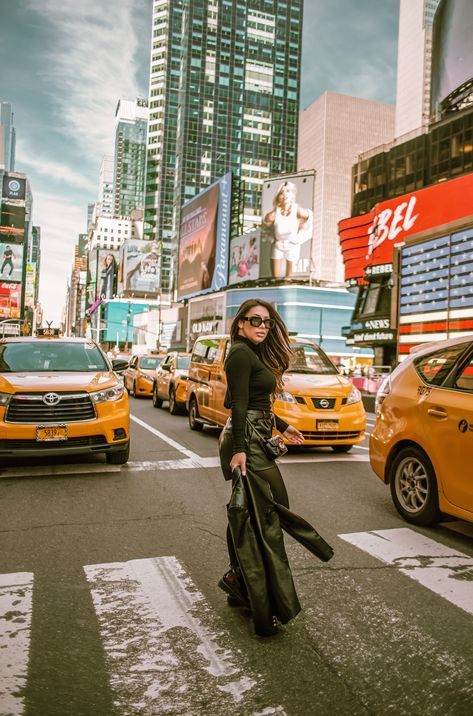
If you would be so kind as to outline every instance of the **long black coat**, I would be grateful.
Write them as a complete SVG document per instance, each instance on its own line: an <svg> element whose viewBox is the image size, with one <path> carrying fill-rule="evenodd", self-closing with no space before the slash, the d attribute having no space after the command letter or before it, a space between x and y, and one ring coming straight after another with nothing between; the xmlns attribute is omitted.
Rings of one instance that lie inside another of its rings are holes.
<svg viewBox="0 0 473 716"><path fill-rule="evenodd" d="M328 561L333 555L333 550L310 524L290 510L275 502L268 483L247 468L246 478L242 478L241 473L234 481L231 498L227 508L229 525L243 578L247 589L256 631L258 635L269 635L276 632L272 617L275 616L280 622L285 623L296 616L301 608L296 592L284 544L282 528L322 561Z"/></svg>

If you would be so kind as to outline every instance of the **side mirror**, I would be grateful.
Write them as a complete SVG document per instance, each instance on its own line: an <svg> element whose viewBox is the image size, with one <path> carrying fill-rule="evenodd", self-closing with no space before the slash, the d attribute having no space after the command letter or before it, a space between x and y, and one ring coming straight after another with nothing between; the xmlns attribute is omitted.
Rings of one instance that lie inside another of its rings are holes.
<svg viewBox="0 0 473 716"><path fill-rule="evenodd" d="M112 362L112 367L113 371L121 371L125 370L128 366L129 365L128 361L121 359L113 359Z"/></svg>
<svg viewBox="0 0 473 716"><path fill-rule="evenodd" d="M169 363L162 366L161 365L161 369L165 371L170 372L171 368L170 364Z"/></svg>

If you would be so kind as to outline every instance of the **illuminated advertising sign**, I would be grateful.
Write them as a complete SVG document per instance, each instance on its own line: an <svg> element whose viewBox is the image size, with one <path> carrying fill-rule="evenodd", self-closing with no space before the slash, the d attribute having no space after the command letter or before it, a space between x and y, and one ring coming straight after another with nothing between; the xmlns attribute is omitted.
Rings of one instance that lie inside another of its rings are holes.
<svg viewBox="0 0 473 716"><path fill-rule="evenodd" d="M20 243L24 240L25 224L25 208L21 206L4 203L1 209L0 220L0 238L4 240L13 241L16 243Z"/></svg>
<svg viewBox="0 0 473 716"><path fill-rule="evenodd" d="M295 277L308 278L310 273L313 227L313 203L315 174L311 172L272 178L264 182L262 192L262 237L260 251L260 263L259 278L271 277L276 278Z"/></svg>
<svg viewBox="0 0 473 716"><path fill-rule="evenodd" d="M25 305L30 306L34 306L35 302L36 273L36 264L27 263L26 268L25 291Z"/></svg>
<svg viewBox="0 0 473 716"><path fill-rule="evenodd" d="M2 195L4 199L24 200L26 193L26 179L12 176L8 174L3 175L2 191Z"/></svg>
<svg viewBox="0 0 473 716"><path fill-rule="evenodd" d="M261 229L256 229L231 240L230 245L229 275L228 280L229 285L255 280L259 279L260 275L261 255L260 256L261 238Z"/></svg>
<svg viewBox="0 0 473 716"><path fill-rule="evenodd" d="M367 275L376 273L375 266L388 266L392 264L394 248L403 245L407 236L417 234L473 215L473 173L380 203L369 213L343 220L339 224L339 236L345 268L345 277L348 283L356 283L364 280Z"/></svg>
<svg viewBox="0 0 473 716"><path fill-rule="evenodd" d="M117 265L118 251L113 251L102 249L96 249L89 252L88 257L88 270L89 274L88 295L88 303L89 307L100 298L111 299L116 293L116 285Z"/></svg>
<svg viewBox="0 0 473 716"><path fill-rule="evenodd" d="M228 251L230 228L232 174L229 172L182 207L179 246L178 271L178 298L219 290L227 285Z"/></svg>
<svg viewBox="0 0 473 716"><path fill-rule="evenodd" d="M221 294L219 295L214 295L210 298L200 299L189 302L189 317L190 337L191 341L204 334L225 333L225 296Z"/></svg>
<svg viewBox="0 0 473 716"><path fill-rule="evenodd" d="M21 318L21 284L0 281L0 319L11 318Z"/></svg>
<svg viewBox="0 0 473 716"><path fill-rule="evenodd" d="M128 239L123 244L120 250L120 255L118 277L118 294L140 296L158 293L159 284L159 255L157 247L154 242L138 239Z"/></svg>
<svg viewBox="0 0 473 716"><path fill-rule="evenodd" d="M21 283L23 270L23 261L24 245L11 242L4 242L3 239L0 243L0 281L4 281Z"/></svg>

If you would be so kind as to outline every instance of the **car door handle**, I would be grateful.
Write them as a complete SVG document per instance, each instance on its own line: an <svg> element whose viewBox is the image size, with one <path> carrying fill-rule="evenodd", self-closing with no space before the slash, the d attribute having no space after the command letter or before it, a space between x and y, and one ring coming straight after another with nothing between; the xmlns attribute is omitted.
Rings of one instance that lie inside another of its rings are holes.
<svg viewBox="0 0 473 716"><path fill-rule="evenodd" d="M432 407L427 410L428 415L441 418L445 418L449 415L445 409L438 407Z"/></svg>

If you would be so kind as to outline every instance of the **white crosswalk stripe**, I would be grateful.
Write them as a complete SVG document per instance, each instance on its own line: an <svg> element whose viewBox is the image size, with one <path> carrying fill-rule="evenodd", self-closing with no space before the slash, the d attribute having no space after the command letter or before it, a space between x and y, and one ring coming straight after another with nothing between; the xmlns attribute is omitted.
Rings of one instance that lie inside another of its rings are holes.
<svg viewBox="0 0 473 716"><path fill-rule="evenodd" d="M21 716L24 706L21 692L26 682L31 624L33 580L33 574L29 573L0 574L0 705L1 713L11 716Z"/></svg>
<svg viewBox="0 0 473 716"><path fill-rule="evenodd" d="M386 563L397 567L399 571L473 615L473 558L453 549L447 547L408 528L391 529L338 535L339 537Z"/></svg>

